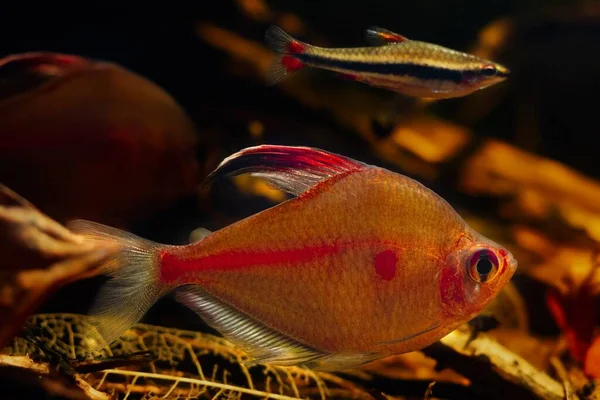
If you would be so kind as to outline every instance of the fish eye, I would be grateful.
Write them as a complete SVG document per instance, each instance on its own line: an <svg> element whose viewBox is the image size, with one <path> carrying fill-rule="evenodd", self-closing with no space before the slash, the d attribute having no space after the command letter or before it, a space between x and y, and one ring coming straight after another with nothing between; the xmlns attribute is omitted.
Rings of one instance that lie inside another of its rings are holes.
<svg viewBox="0 0 600 400"><path fill-rule="evenodd" d="M483 66L481 70L481 74L488 77L495 76L497 72L497 70L495 66L490 64L487 64Z"/></svg>
<svg viewBox="0 0 600 400"><path fill-rule="evenodd" d="M475 250L469 258L467 267L470 278L478 283L490 281L496 276L499 268L499 262L498 258L493 251L486 249Z"/></svg>

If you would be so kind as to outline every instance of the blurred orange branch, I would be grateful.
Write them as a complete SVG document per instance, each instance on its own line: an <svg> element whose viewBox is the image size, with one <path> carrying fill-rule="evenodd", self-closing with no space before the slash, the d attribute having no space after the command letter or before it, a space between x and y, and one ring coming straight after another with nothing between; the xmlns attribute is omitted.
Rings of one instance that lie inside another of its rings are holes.
<svg viewBox="0 0 600 400"><path fill-rule="evenodd" d="M101 263L117 249L110 247L84 245L82 240L62 226L37 210L33 205L3 185L0 185L0 253L2 261L0 268L0 347L4 347L12 338L32 311L53 291L59 287L76 280L99 274Z"/></svg>

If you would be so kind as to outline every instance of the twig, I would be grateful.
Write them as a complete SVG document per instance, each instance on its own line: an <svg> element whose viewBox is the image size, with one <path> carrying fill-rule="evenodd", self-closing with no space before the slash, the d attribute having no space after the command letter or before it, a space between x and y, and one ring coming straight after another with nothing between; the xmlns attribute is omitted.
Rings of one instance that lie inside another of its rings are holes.
<svg viewBox="0 0 600 400"><path fill-rule="evenodd" d="M515 398L522 399L537 399L562 400L564 391L562 385L543 372L539 371L526 361L501 345L483 333L478 334L476 338L472 339L470 333L462 330L455 330L437 343L423 350L425 354L437 360L441 367L449 367L471 380L473 387L490 398L499 399Z"/></svg>
<svg viewBox="0 0 600 400"><path fill-rule="evenodd" d="M157 359L150 351L141 351L121 356L118 356L81 361L76 360L69 362L78 373L89 373L126 366L130 366L144 364L154 361Z"/></svg>
<svg viewBox="0 0 600 400"><path fill-rule="evenodd" d="M436 381L432 381L428 386L426 391L424 395L424 400L430 400L432 396L432 394L433 388L436 383Z"/></svg>
<svg viewBox="0 0 600 400"><path fill-rule="evenodd" d="M577 400L577 396L576 396L568 376L567 372L564 367L561 361L557 357L553 357L550 361L557 374L563 382L564 391L564 395L566 400Z"/></svg>

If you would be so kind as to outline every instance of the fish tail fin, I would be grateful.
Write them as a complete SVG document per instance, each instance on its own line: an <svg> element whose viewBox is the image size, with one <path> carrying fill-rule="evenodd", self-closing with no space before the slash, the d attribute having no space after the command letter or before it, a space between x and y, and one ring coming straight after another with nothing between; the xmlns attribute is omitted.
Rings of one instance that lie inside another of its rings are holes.
<svg viewBox="0 0 600 400"><path fill-rule="evenodd" d="M294 38L281 28L275 25L271 25L267 30L265 34L265 41L270 48L278 53L287 54L302 54L309 46L309 45Z"/></svg>
<svg viewBox="0 0 600 400"><path fill-rule="evenodd" d="M110 280L101 288L90 311L90 322L96 329L100 337L92 339L89 345L90 351L98 350L110 344L134 324L139 321L152 305L171 288L159 280L161 250L169 246L158 244L127 232L90 221L80 220L75 220L68 223L68 228L88 241L119 244L120 250L102 266L106 274L111 276Z"/></svg>
<svg viewBox="0 0 600 400"><path fill-rule="evenodd" d="M266 73L265 81L267 86L272 86L282 81L305 66L301 61L290 55L278 55L271 63Z"/></svg>
<svg viewBox="0 0 600 400"><path fill-rule="evenodd" d="M267 71L266 80L267 85L271 86L281 81L293 73L305 67L305 63L296 56L305 52L311 46L303 42L297 40L277 26L273 25L266 30L265 39L269 47L279 54L275 58Z"/></svg>

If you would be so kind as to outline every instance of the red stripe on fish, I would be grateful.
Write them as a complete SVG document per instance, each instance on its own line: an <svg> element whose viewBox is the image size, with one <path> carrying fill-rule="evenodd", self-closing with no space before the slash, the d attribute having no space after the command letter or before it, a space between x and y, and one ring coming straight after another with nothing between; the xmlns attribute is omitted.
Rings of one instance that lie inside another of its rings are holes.
<svg viewBox="0 0 600 400"><path fill-rule="evenodd" d="M198 276L189 274L201 271L244 268L260 265L262 266L275 265L292 262L296 263L305 262L340 252L346 246L334 245L323 245L280 251L250 252L234 251L211 255L191 260L183 259L174 254L167 252L161 253L160 280L164 283L170 283L178 281L182 278L190 277L197 282Z"/></svg>

